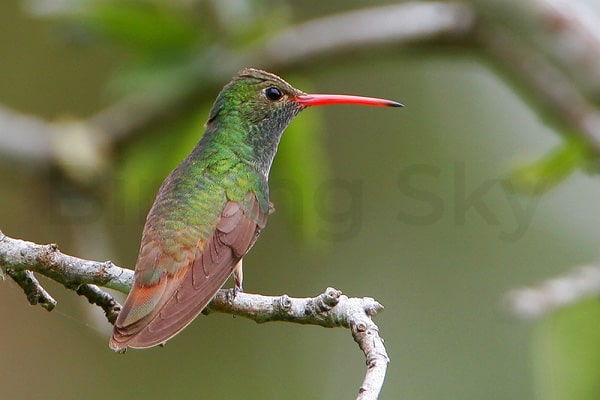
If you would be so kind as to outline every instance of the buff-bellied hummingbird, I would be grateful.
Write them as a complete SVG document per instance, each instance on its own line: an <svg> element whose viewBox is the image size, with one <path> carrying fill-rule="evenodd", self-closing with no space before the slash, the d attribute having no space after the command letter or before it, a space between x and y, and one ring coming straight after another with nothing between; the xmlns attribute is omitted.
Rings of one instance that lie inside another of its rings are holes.
<svg viewBox="0 0 600 400"><path fill-rule="evenodd" d="M188 325L206 306L233 272L236 290L242 290L242 259L252 246L265 226L270 210L268 176L283 131L297 114L307 107L331 104L358 104L375 106L402 107L400 103L383 99L344 95L307 94L293 87L276 75L256 69L243 69L220 92L211 110L204 134L193 150L171 173L163 182L146 219L135 269L133 285L116 321L109 346L116 351L123 351L127 348L146 348L165 343Z"/></svg>

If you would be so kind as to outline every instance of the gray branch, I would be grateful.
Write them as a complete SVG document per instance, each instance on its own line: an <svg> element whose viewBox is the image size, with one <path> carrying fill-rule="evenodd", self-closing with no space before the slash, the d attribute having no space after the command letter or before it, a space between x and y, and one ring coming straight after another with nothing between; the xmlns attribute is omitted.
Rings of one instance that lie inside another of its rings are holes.
<svg viewBox="0 0 600 400"><path fill-rule="evenodd" d="M587 30L589 20L598 20L592 11L584 18L582 14L572 12L570 7L557 7L554 0L540 0L531 2L536 6L527 19L528 25L513 24L509 30L502 22L487 17L481 21L476 37L481 48L495 65L500 67L507 77L520 87L526 89L525 94L532 102L537 110L542 112L562 133L579 136L600 154L600 110L596 103L588 80L595 80L600 73L599 60L591 56L592 61L584 63L580 56L571 58L565 56L573 50L555 44L568 40L564 37L569 35L571 41L575 41L586 47L584 51L590 56L600 53L600 37L596 33ZM560 29L550 29L548 21L564 24ZM540 27L536 34L529 34L532 25ZM582 8L586 8L576 0L572 2ZM514 13L520 9L517 7L509 9ZM494 9L495 13L502 15L501 10ZM511 19L519 20L516 16L509 14Z"/></svg>
<svg viewBox="0 0 600 400"><path fill-rule="evenodd" d="M9 276L22 288L30 304L35 305L39 304L48 311L52 311L58 302L42 287L37 279L31 271L24 270L22 271L15 271L9 268L5 273Z"/></svg>
<svg viewBox="0 0 600 400"><path fill-rule="evenodd" d="M247 58L269 66L288 67L316 58L338 54L352 50L370 50L374 47L395 46L456 37L460 38L471 32L474 26L475 16L472 9L464 5L438 2L424 2L417 1L400 4L358 10L312 20L292 27L282 32L258 48L248 52L257 56Z"/></svg>
<svg viewBox="0 0 600 400"><path fill-rule="evenodd" d="M292 298L286 295L278 296L267 296L240 292L234 295L232 290L221 289L203 312L207 314L218 312L236 315L251 319L259 323L278 321L315 325L329 328L341 327L350 329L352 336L365 355L367 366L367 371L356 400L377 400L383 384L389 359L377 326L372 319L384 307L372 298L350 298L333 288L327 288L325 292L313 298ZM0 231L0 276L5 273L14 279L24 290L31 304L40 304L50 311L56 303L33 276L34 272L45 276L86 297L90 302L99 306L103 309L109 321L113 323L120 310L120 306L111 295L99 288L104 287L127 293L133 283L133 271L119 267L110 261L102 262L91 261L67 255L60 252L56 244L42 245L8 237Z"/></svg>
<svg viewBox="0 0 600 400"><path fill-rule="evenodd" d="M41 245L26 241L11 238L5 235L0 230L0 267L4 272L13 271L29 271L38 273L60 283L71 289L77 289L84 284L92 284L116 290L127 294L133 282L133 271L118 267L110 261L100 262L86 260L60 253L56 244Z"/></svg>
<svg viewBox="0 0 600 400"><path fill-rule="evenodd" d="M98 286L91 284L82 284L75 290L78 295L86 297L90 303L98 306L103 310L108 321L112 324L114 324L119 313L122 307L110 294L102 290Z"/></svg>
<svg viewBox="0 0 600 400"><path fill-rule="evenodd" d="M534 286L515 289L506 294L505 302L510 312L517 317L526 320L535 320L561 308L569 306L586 299L597 298L600 294L600 267L592 265L575 268L562 275L544 281Z"/></svg>

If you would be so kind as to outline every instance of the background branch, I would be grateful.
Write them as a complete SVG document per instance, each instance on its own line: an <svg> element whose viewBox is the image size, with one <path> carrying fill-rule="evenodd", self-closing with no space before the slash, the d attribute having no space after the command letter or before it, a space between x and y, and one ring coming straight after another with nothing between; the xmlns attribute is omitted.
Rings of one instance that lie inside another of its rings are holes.
<svg viewBox="0 0 600 400"><path fill-rule="evenodd" d="M600 267L593 265L589 265L576 268L562 275L544 281L534 286L515 289L506 294L505 301L511 313L519 318L526 320L533 320L541 318L558 309L574 304L583 300L600 296Z"/></svg>
<svg viewBox="0 0 600 400"><path fill-rule="evenodd" d="M325 292L313 298L292 298L286 295L278 296L266 296L241 292L234 295L232 290L221 289L203 312L207 314L218 312L236 315L248 318L260 323L275 321L281 321L322 326L327 328L338 327L349 328L354 339L366 357L367 371L363 383L359 389L358 400L372 400L377 399L383 384L389 359L377 326L371 319L384 307L372 298L349 298L334 288L327 288ZM56 301L44 290L34 276L32 271L45 275L84 296L92 303L102 307L109 322L114 323L121 307L110 294L100 289L97 285L127 293L133 281L133 271L116 266L111 261L99 262L86 260L61 253L55 244L41 245L8 237L0 231L0 269L13 278L24 290L31 304L40 304L49 311L56 305Z"/></svg>
<svg viewBox="0 0 600 400"><path fill-rule="evenodd" d="M439 2L412 2L348 12L312 20L281 31L271 39L239 53L215 48L211 64L204 64L194 72L188 86L174 88L172 92L158 95L143 91L124 98L87 119L78 121L77 126L92 157L86 159L91 169L100 168L107 148L113 146L186 107L210 88L217 87L242 65L260 66L269 69L286 69L318 58L333 57L345 52L368 51L406 45L442 42L482 51L491 61L502 68L513 81L528 88L528 93L540 112L551 116L563 132L572 132L584 138L596 151L600 153L600 112L589 96L599 91L589 83L598 82L600 45L598 17L584 4L573 0L568 8L560 6L556 0L535 0L493 4L484 1L474 0L467 5ZM63 166L73 153L62 154L55 146L47 145L56 130L66 128L1 107L0 112L0 154L17 155L23 160L35 160L42 163L53 162Z"/></svg>
<svg viewBox="0 0 600 400"><path fill-rule="evenodd" d="M227 50L215 50L211 58L214 63L198 68L186 87L178 87L170 93L161 92L159 96L147 90L127 96L87 119L76 121L77 132L83 139L89 154L96 155L90 160L88 156L85 161L95 167L94 160L102 160L107 147L114 146L160 121L170 117L204 94L210 88L217 88L242 66L258 66L268 69L286 69L318 57L332 57L349 50L371 50L373 46L400 45L468 34L473 25L473 16L469 8L462 5L437 2L414 2L406 4L371 8L323 18L288 28L267 41L240 53L233 53ZM79 154L82 149L75 147L75 152L61 153L57 148L50 145L56 130L61 130L71 124L55 124L2 107L0 111L0 153L11 156L18 155L20 160L34 160L44 164L52 163L65 165L73 155Z"/></svg>

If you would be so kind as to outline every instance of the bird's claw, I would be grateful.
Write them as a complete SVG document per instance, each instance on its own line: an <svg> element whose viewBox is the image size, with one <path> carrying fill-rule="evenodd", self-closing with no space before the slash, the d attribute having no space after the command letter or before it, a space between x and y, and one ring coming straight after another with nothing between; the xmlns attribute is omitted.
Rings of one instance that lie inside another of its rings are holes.
<svg viewBox="0 0 600 400"><path fill-rule="evenodd" d="M243 292L243 288L241 286L237 286L237 285L227 291L227 301L232 305L238 293Z"/></svg>

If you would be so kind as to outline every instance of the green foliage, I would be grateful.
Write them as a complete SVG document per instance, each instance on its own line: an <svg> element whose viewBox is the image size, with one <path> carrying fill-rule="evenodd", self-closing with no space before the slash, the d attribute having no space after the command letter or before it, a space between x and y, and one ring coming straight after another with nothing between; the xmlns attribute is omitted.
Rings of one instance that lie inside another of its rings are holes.
<svg viewBox="0 0 600 400"><path fill-rule="evenodd" d="M509 182L512 188L520 192L533 195L541 194L554 187L565 179L577 169L586 167L592 156L592 152L588 144L574 137L567 137L561 145L536 162L518 168L513 171L509 178Z"/></svg>
<svg viewBox="0 0 600 400"><path fill-rule="evenodd" d="M159 0L83 0L63 3L63 7L51 15L82 37L121 48L125 58L124 63L115 73L109 83L110 92L119 95L142 91L152 98L169 98L175 93L187 92L203 78L202 70L219 68L217 54L242 52L287 24L289 13L285 3L254 0L211 0L181 1ZM152 200L161 181L191 150L200 136L216 91L207 91L204 105L193 115L184 115L164 132L149 132L123 149L118 174L117 197L129 215L139 215ZM313 235L320 225L314 204L316 187L328 174L324 155L320 147L319 135L322 125L320 114L316 110L312 110L289 127L277 159L278 165L275 170L295 185L298 190L285 213L300 236L306 239ZM217 87L226 82L210 85Z"/></svg>
<svg viewBox="0 0 600 400"><path fill-rule="evenodd" d="M321 144L321 138L324 131L324 121L320 110L311 108L310 112L301 113L288 127L283 137L275 162L272 181L275 188L281 189L279 195L287 192L286 206L283 210L297 235L313 246L318 244L316 233L322 226L323 222L318 213L316 202L320 185L330 177L330 172L326 155Z"/></svg>
<svg viewBox="0 0 600 400"><path fill-rule="evenodd" d="M95 1L87 2L88 6L87 10L81 14L77 21L93 33L126 47L140 55L154 55L160 53L175 53L179 51L188 51L203 40L206 36L201 28L195 24L190 14L186 13L183 7L174 7L165 2L135 1Z"/></svg>
<svg viewBox="0 0 600 400"><path fill-rule="evenodd" d="M542 400L596 400L600 398L600 335L600 302L596 299L591 299L557 312L548 317L537 326L534 331L533 350L534 370L536 381L536 398Z"/></svg>
<svg viewBox="0 0 600 400"><path fill-rule="evenodd" d="M112 1L89 1L86 10L75 20L80 27L95 36L124 48L127 60L126 65L117 71L110 86L111 91L118 94L144 89L153 86L154 92L171 88L176 90L184 86L186 80L192 78L188 67L207 44L208 36L206 31L180 3L169 3L161 1Z"/></svg>
<svg viewBox="0 0 600 400"><path fill-rule="evenodd" d="M169 127L167 131L163 130L144 136L144 140L140 140L125 148L122 152L122 161L119 167L119 177L117 187L117 195L120 203L125 209L127 215L136 215L140 212L145 212L152 201L161 182L180 161L189 153L201 136L204 129L204 125L210 109L210 105L203 105L198 111L181 119ZM140 204L144 205L141 211Z"/></svg>
<svg viewBox="0 0 600 400"><path fill-rule="evenodd" d="M80 37L94 38L124 49L125 64L115 72L110 88L113 93L120 94L129 93L134 90L149 90L167 92L171 90L185 90L191 80L202 78L202 69L219 67L217 54L239 51L286 25L288 13L284 3L273 4L269 1L247 0L210 0L180 1L158 0L82 0L67 4L58 12L54 12L53 16L78 33Z"/></svg>

